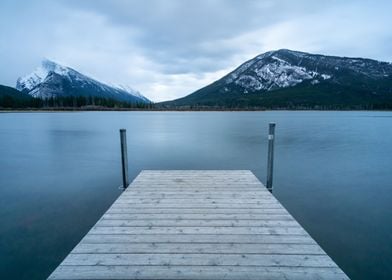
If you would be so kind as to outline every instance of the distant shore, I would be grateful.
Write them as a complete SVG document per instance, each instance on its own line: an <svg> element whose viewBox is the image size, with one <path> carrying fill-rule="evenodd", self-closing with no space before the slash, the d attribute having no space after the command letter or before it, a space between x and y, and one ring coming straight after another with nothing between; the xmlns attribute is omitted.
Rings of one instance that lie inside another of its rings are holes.
<svg viewBox="0 0 392 280"><path fill-rule="evenodd" d="M74 108L55 108L42 109L42 108L37 109L31 108L33 109L0 109L0 114L3 113L49 113L70 112L68 113L77 112L254 112L277 111L327 111L365 111L374 112L378 111L387 112L391 112L391 109L330 109L296 109L290 108L258 109L230 108L224 109L210 108L196 109L164 108L166 109L158 108L143 109L139 108L102 108L96 109Z"/></svg>

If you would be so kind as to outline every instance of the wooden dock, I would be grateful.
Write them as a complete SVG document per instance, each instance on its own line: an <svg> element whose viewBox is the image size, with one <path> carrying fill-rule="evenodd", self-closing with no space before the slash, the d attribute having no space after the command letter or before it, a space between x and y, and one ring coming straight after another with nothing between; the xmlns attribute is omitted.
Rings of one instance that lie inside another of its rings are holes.
<svg viewBox="0 0 392 280"><path fill-rule="evenodd" d="M142 171L132 183L120 196L96 224L50 276L48 279L201 279L207 280L222 279L240 280L246 279L349 279L344 273L252 173L245 170L232 170L228 171Z"/></svg>

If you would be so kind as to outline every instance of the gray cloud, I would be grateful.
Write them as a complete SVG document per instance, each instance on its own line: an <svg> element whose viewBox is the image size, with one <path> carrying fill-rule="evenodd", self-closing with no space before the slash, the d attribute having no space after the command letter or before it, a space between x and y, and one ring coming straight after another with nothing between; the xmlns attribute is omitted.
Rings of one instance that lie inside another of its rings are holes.
<svg viewBox="0 0 392 280"><path fill-rule="evenodd" d="M233 46L217 49L213 43L220 40L234 38L240 34L271 25L278 22L296 17L306 12L328 9L328 5L308 2L298 5L298 2L290 1L248 1L226 0L194 1L171 0L129 1L118 1L114 3L107 1L100 0L96 1L71 1L74 5L87 11L93 11L100 14L113 24L126 28L132 26L141 32L131 39L143 48L144 54L159 63L167 65L164 69L171 73L175 70L189 72L194 72L210 70L215 71L227 65L227 58L235 54L239 50ZM190 59L195 62L192 69L187 64Z"/></svg>
<svg viewBox="0 0 392 280"><path fill-rule="evenodd" d="M328 54L367 57L391 61L392 32L388 13L392 8L390 1L318 1L196 0L191 1L175 0L116 0L112 1L96 0L29 1L21 2L4 0L1 4L0 15L0 83L14 85L17 77L33 70L42 58L46 57L75 68L100 80L115 83L128 84L143 92L148 97L157 101L176 98L187 94L211 82L253 56L271 49L287 48Z"/></svg>

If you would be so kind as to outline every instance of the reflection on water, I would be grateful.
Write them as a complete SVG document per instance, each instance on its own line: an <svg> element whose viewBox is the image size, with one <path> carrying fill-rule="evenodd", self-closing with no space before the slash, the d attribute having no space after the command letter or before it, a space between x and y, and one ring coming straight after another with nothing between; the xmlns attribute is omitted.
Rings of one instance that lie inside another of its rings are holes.
<svg viewBox="0 0 392 280"><path fill-rule="evenodd" d="M296 218L346 272L354 279L387 279L392 273L392 225L389 220L392 209L392 155L392 114L387 112L92 112L88 113L29 113L0 115L0 195L0 279L41 279L46 277L78 242L120 193L117 187L121 185L120 164L119 128L127 128L130 176L134 178L141 169L250 169L263 181L265 181L268 122L277 122L274 193Z"/></svg>

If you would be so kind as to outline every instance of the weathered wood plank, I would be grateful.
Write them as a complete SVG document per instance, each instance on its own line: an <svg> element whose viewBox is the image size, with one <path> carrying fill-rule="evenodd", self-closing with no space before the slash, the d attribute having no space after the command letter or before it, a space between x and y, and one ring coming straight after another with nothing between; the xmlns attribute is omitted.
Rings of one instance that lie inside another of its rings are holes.
<svg viewBox="0 0 392 280"><path fill-rule="evenodd" d="M206 280L234 280L245 279L252 280L269 279L273 280L278 279L307 280L339 280L348 279L343 272L338 268L302 267L274 267L250 266L248 267L216 266L124 266L60 266L50 279L143 279L154 280L158 279L167 280L189 280L193 279Z"/></svg>
<svg viewBox="0 0 392 280"><path fill-rule="evenodd" d="M119 199L154 199L152 200L161 199L193 199L191 198L200 199L216 199L220 200L229 199L236 199L259 200L270 200L277 201L276 198L272 197L269 193L265 192L258 192L255 188L249 189L241 189L229 190L222 188L215 189L205 188L201 188L194 190L183 188L167 188L167 192L162 192L162 189L149 189L148 193L141 192L142 188L138 189L134 189L134 193L123 194ZM147 186L143 188L149 188Z"/></svg>
<svg viewBox="0 0 392 280"><path fill-rule="evenodd" d="M240 204L238 205L247 204L252 204L250 205L257 204L255 205L264 204L271 204L275 205L280 206L277 201L270 199L214 199L206 198L198 199L194 198L178 199L149 199L131 198L127 199L123 198L116 201L113 205L125 205L146 204L158 204L169 205L190 204L199 205L208 204L206 205L213 204Z"/></svg>
<svg viewBox="0 0 392 280"><path fill-rule="evenodd" d="M189 253L208 254L259 254L310 255L324 255L324 253L318 245L314 244L265 244L253 244L245 243L241 244L235 243L211 243L207 244L185 243L130 243L125 244L121 243L93 243L95 244L81 242L73 251L74 254L84 253L85 254L110 253L133 254L148 254L152 253L157 254L185 254Z"/></svg>
<svg viewBox="0 0 392 280"><path fill-rule="evenodd" d="M163 219L148 220L116 219L102 219L99 224L100 227L122 227L126 226L127 227L295 227L300 228L297 222L293 220L225 220L212 220L196 219L192 220L182 219L173 219L169 220Z"/></svg>
<svg viewBox="0 0 392 280"><path fill-rule="evenodd" d="M232 234L224 235L217 235L205 234L201 235L195 234L178 235L168 234L146 234L142 235L134 234L94 234L90 233L83 238L82 243L138 243L183 243L206 244L231 243L232 244L316 244L316 242L308 236L304 235L261 235L263 234L247 235L244 237L244 235L236 235Z"/></svg>
<svg viewBox="0 0 392 280"><path fill-rule="evenodd" d="M163 198L172 199L189 199L193 198L206 199L222 199L233 198L254 200L255 197L264 198L269 198L268 194L259 193L255 192L242 192L237 194L232 192L222 192L224 191L205 193L207 192L200 193L200 191L196 192L184 191L178 191L169 193L158 192L140 193L140 192L128 195L124 195L118 199L127 200L128 198L139 199L165 199Z"/></svg>
<svg viewBox="0 0 392 280"><path fill-rule="evenodd" d="M138 182L131 186L136 189L147 186L147 185L153 188L164 188L168 187L173 188L187 188L191 189L195 188L199 189L200 188L206 188L214 190L214 188L223 188L229 190L239 188L246 188L248 187L252 189L256 189L260 186L263 186L259 183L241 182L232 183L232 182L228 183L223 181L218 183L212 183L208 181L202 182L184 182L180 183L175 181L169 181L157 183L152 183L147 181L145 182ZM260 192L264 191L259 189ZM174 182L177 185L173 185Z"/></svg>
<svg viewBox="0 0 392 280"><path fill-rule="evenodd" d="M98 225L93 227L90 232L94 234L175 234L179 235L184 234L215 234L219 235L230 234L242 234L246 235L251 234L275 234L306 235L307 233L300 227L294 227L296 228L288 227L124 227L102 227Z"/></svg>
<svg viewBox="0 0 392 280"><path fill-rule="evenodd" d="M290 216L284 208L277 208L273 207L265 208L203 208L178 208L174 207L170 208L136 208L128 207L124 208L112 207L105 213L110 214L118 214L122 213L129 214L171 214L184 215L190 218L195 218L187 215L191 215L204 214L206 218L209 215L223 214L232 215L228 217L222 216L222 218L247 219L251 218L254 219L267 217L277 214ZM143 215L139 217L144 218ZM255 214L250 217L251 214Z"/></svg>
<svg viewBox="0 0 392 280"><path fill-rule="evenodd" d="M223 203L215 204L199 204L190 203L186 204L133 204L129 207L141 209L143 208L147 209L158 208L176 208L180 209L187 208L197 208L201 209L203 208L208 209L225 208L238 209L251 208L255 209L276 208L280 208L282 207L278 204L269 203L261 204L232 204L228 203L224 204Z"/></svg>
<svg viewBox="0 0 392 280"><path fill-rule="evenodd" d="M207 280L230 279L348 279L345 275L320 247L252 173L246 170L220 171L178 170L174 171L142 171L97 223L52 274L48 279L203 279Z"/></svg>
<svg viewBox="0 0 392 280"><path fill-rule="evenodd" d="M125 265L158 265L162 266L167 265L202 266L267 266L272 267L277 266L296 267L300 266L307 267L336 267L335 263L326 255L289 255L269 254L265 255L251 254L176 254L113 254L109 253L105 254L76 254L72 253L64 260L63 265L102 265L106 266Z"/></svg>
<svg viewBox="0 0 392 280"><path fill-rule="evenodd" d="M162 192L162 190L167 190L171 192L176 192L187 191L196 189L200 192L208 191L213 192L226 192L230 190L230 191L238 193L245 192L257 192L261 186L249 187L238 187L229 189L224 187L210 187L194 186L174 187L170 186L166 187L153 187L152 185L150 188L148 183L139 187L132 186L133 190L139 191L149 187L149 192L150 191L155 192ZM261 193L268 194L265 192L259 192Z"/></svg>

